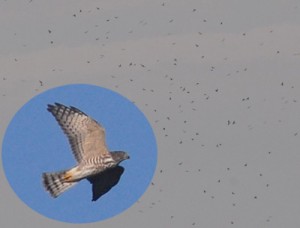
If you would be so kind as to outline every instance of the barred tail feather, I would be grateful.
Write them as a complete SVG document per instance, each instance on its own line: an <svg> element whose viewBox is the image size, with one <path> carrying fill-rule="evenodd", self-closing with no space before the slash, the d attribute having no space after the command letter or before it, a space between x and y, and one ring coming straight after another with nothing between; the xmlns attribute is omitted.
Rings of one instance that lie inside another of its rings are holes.
<svg viewBox="0 0 300 228"><path fill-rule="evenodd" d="M50 193L52 197L56 198L57 197L64 192L78 183L79 182L67 182L66 179L66 171L60 171L62 172L48 173L43 173L42 178L45 189Z"/></svg>

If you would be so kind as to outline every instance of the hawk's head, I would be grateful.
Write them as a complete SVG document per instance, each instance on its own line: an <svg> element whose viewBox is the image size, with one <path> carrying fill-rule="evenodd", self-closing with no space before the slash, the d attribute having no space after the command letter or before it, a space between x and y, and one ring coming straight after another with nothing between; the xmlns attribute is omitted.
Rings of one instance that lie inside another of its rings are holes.
<svg viewBox="0 0 300 228"><path fill-rule="evenodd" d="M122 151L112 151L114 152L110 152L112 156L112 157L116 163L117 164L118 164L124 160L126 160L130 158L128 154L126 152Z"/></svg>

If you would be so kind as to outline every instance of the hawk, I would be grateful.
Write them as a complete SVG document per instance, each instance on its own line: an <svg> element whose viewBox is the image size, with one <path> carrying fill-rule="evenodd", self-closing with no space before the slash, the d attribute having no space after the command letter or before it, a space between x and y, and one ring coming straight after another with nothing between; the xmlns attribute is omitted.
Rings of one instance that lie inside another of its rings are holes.
<svg viewBox="0 0 300 228"><path fill-rule="evenodd" d="M73 153L78 164L72 168L62 171L42 174L43 185L50 195L55 198L84 179L88 179L93 184L93 200L95 200L105 193L118 182L123 171L123 167L119 167L118 164L124 160L129 159L129 155L123 151L119 151L109 152L105 142L105 129L96 121L80 110L72 106L68 107L58 103L52 105L48 104L47 110L53 115L67 137ZM100 193L96 193L97 186L100 187ZM101 180L103 181L103 185L108 185L101 188Z"/></svg>

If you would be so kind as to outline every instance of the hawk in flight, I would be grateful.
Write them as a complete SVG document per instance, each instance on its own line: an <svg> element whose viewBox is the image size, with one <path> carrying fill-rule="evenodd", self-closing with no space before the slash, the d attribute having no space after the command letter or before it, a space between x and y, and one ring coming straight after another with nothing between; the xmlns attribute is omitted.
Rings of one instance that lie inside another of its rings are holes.
<svg viewBox="0 0 300 228"><path fill-rule="evenodd" d="M129 156L126 152L120 151L109 152L105 142L105 131L102 126L90 117L78 109L72 106L68 107L58 103L54 105L48 105L48 111L51 112L66 135L69 141L73 153L77 162L76 166L67 170L50 173L43 173L42 176L43 184L46 190L50 193L52 197L56 198L65 191L75 185L81 180L87 178L93 185L93 200L97 200L102 195L108 191L116 184L117 184L124 169L124 168L117 165L124 160L129 159ZM100 192L95 191L100 187Z"/></svg>

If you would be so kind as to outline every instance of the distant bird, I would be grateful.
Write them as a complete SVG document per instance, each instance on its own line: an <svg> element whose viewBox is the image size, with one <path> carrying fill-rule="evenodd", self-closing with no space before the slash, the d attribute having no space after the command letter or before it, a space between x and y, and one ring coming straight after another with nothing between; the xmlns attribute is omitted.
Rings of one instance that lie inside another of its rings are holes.
<svg viewBox="0 0 300 228"><path fill-rule="evenodd" d="M62 171L50 173L43 173L42 178L43 184L46 190L55 198L67 190L75 185L81 180L87 178L93 185L93 200L98 199L103 194L104 194L118 182L124 170L125 169L117 165L124 160L129 159L129 155L125 152L121 151L109 152L105 142L105 131L102 126L90 117L78 109L72 106L68 107L58 103L54 105L48 105L48 111L51 112L68 138L73 153L77 161L77 165L70 169ZM103 182L101 187L101 179ZM97 189L100 191L97 194Z"/></svg>

